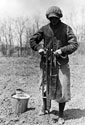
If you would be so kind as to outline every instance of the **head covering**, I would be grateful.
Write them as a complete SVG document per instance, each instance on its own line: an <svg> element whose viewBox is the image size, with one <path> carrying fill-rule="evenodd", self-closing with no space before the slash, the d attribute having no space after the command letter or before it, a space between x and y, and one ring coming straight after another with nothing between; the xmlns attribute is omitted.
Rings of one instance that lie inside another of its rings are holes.
<svg viewBox="0 0 85 125"><path fill-rule="evenodd" d="M49 20L49 18L54 17L61 18L63 16L62 12L60 8L56 6L52 6L47 10L46 15L46 16Z"/></svg>

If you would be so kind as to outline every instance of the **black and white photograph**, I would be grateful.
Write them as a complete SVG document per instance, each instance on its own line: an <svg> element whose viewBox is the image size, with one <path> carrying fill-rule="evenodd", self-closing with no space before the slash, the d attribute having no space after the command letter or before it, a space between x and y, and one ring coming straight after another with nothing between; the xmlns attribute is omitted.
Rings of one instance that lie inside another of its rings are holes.
<svg viewBox="0 0 85 125"><path fill-rule="evenodd" d="M0 0L0 125L85 125L85 0Z"/></svg>

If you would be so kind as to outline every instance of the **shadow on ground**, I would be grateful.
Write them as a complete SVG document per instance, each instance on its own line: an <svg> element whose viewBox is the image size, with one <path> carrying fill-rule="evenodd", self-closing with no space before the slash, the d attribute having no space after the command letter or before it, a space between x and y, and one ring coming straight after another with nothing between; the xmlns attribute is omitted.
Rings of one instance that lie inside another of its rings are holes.
<svg viewBox="0 0 85 125"><path fill-rule="evenodd" d="M54 110L53 110L49 113L51 114L58 115L58 111Z"/></svg>
<svg viewBox="0 0 85 125"><path fill-rule="evenodd" d="M25 111L35 110L35 108L27 108L27 110Z"/></svg>
<svg viewBox="0 0 85 125"><path fill-rule="evenodd" d="M69 109L65 111L65 118L66 120L73 119L78 119L82 117L85 117L85 109L81 110L82 109Z"/></svg>

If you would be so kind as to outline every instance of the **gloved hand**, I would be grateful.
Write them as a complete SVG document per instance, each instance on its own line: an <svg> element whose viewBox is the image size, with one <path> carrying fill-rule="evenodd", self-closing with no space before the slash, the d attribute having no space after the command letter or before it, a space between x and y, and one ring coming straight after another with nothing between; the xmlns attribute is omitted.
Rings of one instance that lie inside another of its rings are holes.
<svg viewBox="0 0 85 125"><path fill-rule="evenodd" d="M62 53L61 49L57 49L59 50L54 51L54 55L56 56L60 56Z"/></svg>
<svg viewBox="0 0 85 125"><path fill-rule="evenodd" d="M40 50L38 51L40 55L41 55L45 54L45 50L41 48L42 49L38 49Z"/></svg>

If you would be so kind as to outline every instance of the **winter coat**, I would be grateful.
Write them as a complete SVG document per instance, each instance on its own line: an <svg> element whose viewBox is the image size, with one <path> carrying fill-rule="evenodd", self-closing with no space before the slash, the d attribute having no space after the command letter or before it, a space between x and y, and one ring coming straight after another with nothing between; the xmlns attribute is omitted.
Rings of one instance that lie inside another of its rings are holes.
<svg viewBox="0 0 85 125"><path fill-rule="evenodd" d="M62 56L56 57L57 64L58 64L56 68L55 69L57 72L58 77L56 82L54 83L50 83L50 79L49 82L49 95L50 99L56 99L57 102L68 102L66 101L70 100L70 70L68 62L69 62L69 58L68 55L73 53L76 49L77 51L78 46L77 39L73 32L72 28L69 26L60 21L59 21L57 25L56 26L52 26L50 23L42 27L41 28L38 32L34 34L30 40L30 44L32 49L36 51L37 51L41 48L42 48L39 43L43 40L44 42L43 46L45 47L43 48L51 48L52 46L53 51L58 50L56 49L61 49L62 53ZM42 78L43 80L43 76L45 81L45 78L46 74L44 74L44 77L42 74ZM41 57L41 63L43 62ZM50 78L49 76L49 72L48 75L49 79ZM58 72L57 70L58 68Z"/></svg>
<svg viewBox="0 0 85 125"><path fill-rule="evenodd" d="M68 55L73 53L78 47L77 39L73 32L72 28L69 26L60 21L59 21L57 25L56 26L52 26L50 23L42 27L38 32L34 34L30 40L30 44L32 49L36 51L38 51L41 47L39 43L43 40L44 40L44 46L45 48L49 46L50 41L53 41L50 43L53 43L54 50L61 49L62 53L62 56L66 58L58 57L57 60L58 64L63 65L68 63L69 61ZM42 58L41 61L42 63ZM50 45L51 47L51 44Z"/></svg>

